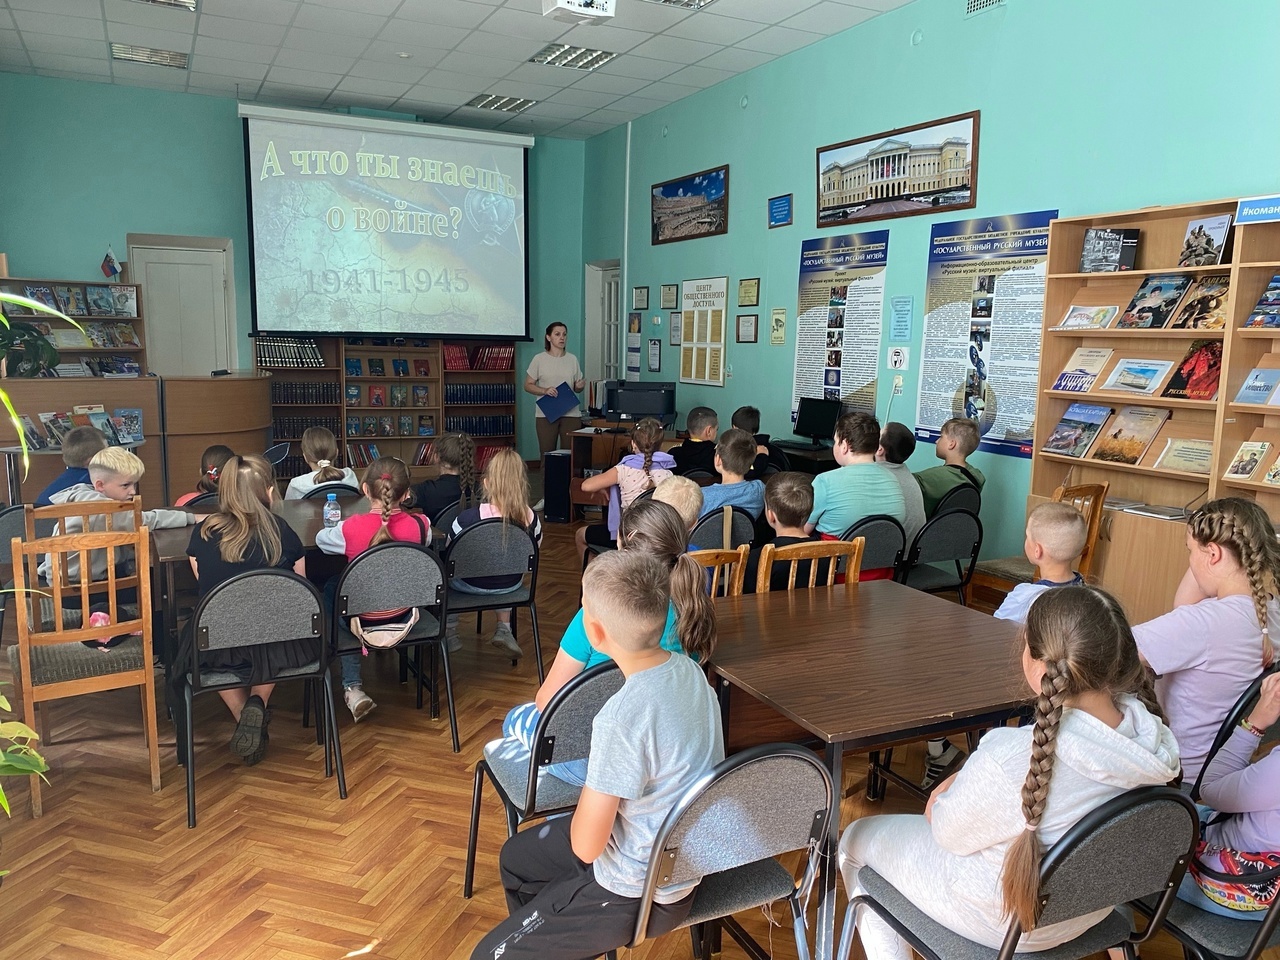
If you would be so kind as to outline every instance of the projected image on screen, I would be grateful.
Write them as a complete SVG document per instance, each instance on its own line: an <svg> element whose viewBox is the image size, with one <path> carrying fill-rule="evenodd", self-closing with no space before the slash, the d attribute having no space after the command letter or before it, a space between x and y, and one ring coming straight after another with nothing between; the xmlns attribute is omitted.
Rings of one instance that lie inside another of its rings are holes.
<svg viewBox="0 0 1280 960"><path fill-rule="evenodd" d="M256 327L260 332L379 333L513 337L526 335L525 218L524 147L252 118L247 122L247 164L252 222Z"/></svg>

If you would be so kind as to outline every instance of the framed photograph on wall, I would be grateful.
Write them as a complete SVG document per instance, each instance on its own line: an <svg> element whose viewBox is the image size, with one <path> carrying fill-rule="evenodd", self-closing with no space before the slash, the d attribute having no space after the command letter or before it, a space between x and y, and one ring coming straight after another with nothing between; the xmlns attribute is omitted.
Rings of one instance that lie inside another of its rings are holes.
<svg viewBox="0 0 1280 960"><path fill-rule="evenodd" d="M651 243L654 245L728 233L729 185L729 166L725 165L653 185L651 189Z"/></svg>
<svg viewBox="0 0 1280 960"><path fill-rule="evenodd" d="M758 343L758 315L737 315L737 329L736 342L741 343Z"/></svg>
<svg viewBox="0 0 1280 960"><path fill-rule="evenodd" d="M898 128L818 148L816 152L818 227L952 211L975 207L978 172L979 110L920 124Z"/></svg>
<svg viewBox="0 0 1280 960"><path fill-rule="evenodd" d="M633 301L632 310L644 310L648 309L649 303L649 288L645 286L643 287L633 287Z"/></svg>
<svg viewBox="0 0 1280 960"><path fill-rule="evenodd" d="M660 289L661 291L661 297L660 308L664 310L674 310L678 308L679 304L679 284L663 284Z"/></svg>
<svg viewBox="0 0 1280 960"><path fill-rule="evenodd" d="M753 307L759 305L759 278L740 279L738 290L738 306L743 307Z"/></svg>

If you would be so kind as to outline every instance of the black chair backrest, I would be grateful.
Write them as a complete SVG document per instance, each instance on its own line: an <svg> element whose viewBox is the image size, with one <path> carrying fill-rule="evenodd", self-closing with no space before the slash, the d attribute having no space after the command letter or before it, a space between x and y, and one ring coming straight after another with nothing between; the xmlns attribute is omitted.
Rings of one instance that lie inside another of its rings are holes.
<svg viewBox="0 0 1280 960"><path fill-rule="evenodd" d="M730 543L724 544L724 526L723 509L718 509L699 518L690 534L689 541L690 549L736 549L739 545L752 543L755 537L755 520L748 512L738 507L731 507Z"/></svg>
<svg viewBox="0 0 1280 960"><path fill-rule="evenodd" d="M416 607L431 608L438 619L443 620L447 593L443 565L440 559L426 547L413 543L400 541L380 544L357 556L340 575L335 595L335 614L339 616L360 616L366 613Z"/></svg>
<svg viewBox="0 0 1280 960"><path fill-rule="evenodd" d="M717 477L716 473L703 469L692 469L684 472L683 476L696 482L707 481L715 481Z"/></svg>
<svg viewBox="0 0 1280 960"><path fill-rule="evenodd" d="M461 501L459 500L447 505L439 510L436 515L431 517L433 537L449 535L454 523L461 511Z"/></svg>
<svg viewBox="0 0 1280 960"><path fill-rule="evenodd" d="M982 525L976 514L966 510L954 510L938 514L926 523L914 540L908 556L907 566L912 567L922 563L938 563L955 561L958 573L966 560L969 565L969 572L961 575L966 581L976 563L981 546L983 534Z"/></svg>
<svg viewBox="0 0 1280 960"><path fill-rule="evenodd" d="M788 744L765 744L732 755L691 785L667 815L653 845L632 945L644 941L653 893L660 887L699 879L808 847L810 855L802 884L810 884L835 798L831 776L814 752Z"/></svg>
<svg viewBox="0 0 1280 960"><path fill-rule="evenodd" d="M933 514L934 517L956 510L966 510L976 515L980 515L981 499L981 494L977 487L967 483L961 483L946 493L940 500Z"/></svg>
<svg viewBox="0 0 1280 960"><path fill-rule="evenodd" d="M497 518L483 520L464 529L446 548L443 558L444 567L449 578L473 579L478 577L521 576L530 572L536 580L539 551L531 533L525 529Z"/></svg>
<svg viewBox="0 0 1280 960"><path fill-rule="evenodd" d="M219 501L219 493L215 491L201 493L187 501L182 508L191 509L203 506L216 506Z"/></svg>
<svg viewBox="0 0 1280 960"><path fill-rule="evenodd" d="M17 504L0 509L0 564L11 565L13 561L12 556L12 540L16 538L20 540L25 539L25 508L23 504ZM4 605L4 598L0 596L0 606Z"/></svg>
<svg viewBox="0 0 1280 960"><path fill-rule="evenodd" d="M331 493L336 495L340 499L355 498L363 496L363 492L359 489L348 484L336 481L317 485L303 494L302 499L306 500L313 499L327 499L327 495Z"/></svg>
<svg viewBox="0 0 1280 960"><path fill-rule="evenodd" d="M639 493L632 501L633 503L652 498L657 487L649 487Z"/></svg>
<svg viewBox="0 0 1280 960"><path fill-rule="evenodd" d="M1260 674L1237 700L1222 722L1190 793L1191 798L1198 802L1205 772L1214 757L1226 743L1240 723L1252 710L1258 699L1263 680L1280 668L1280 663L1275 663ZM1275 733L1275 727L1268 733Z"/></svg>
<svg viewBox="0 0 1280 960"><path fill-rule="evenodd" d="M554 695L539 718L534 734L525 810L536 810L537 769L552 764L584 759L589 755L593 719L608 699L620 690L625 679L615 663L611 661L594 666L574 677Z"/></svg>
<svg viewBox="0 0 1280 960"><path fill-rule="evenodd" d="M279 465L289 454L290 446L288 442L281 442L269 446L263 453L263 457L274 466Z"/></svg>
<svg viewBox="0 0 1280 960"><path fill-rule="evenodd" d="M902 562L906 546L905 532L900 522L888 515L872 515L857 521L842 534L841 539L850 542L858 537L864 537L864 547L860 568L867 570L897 568Z"/></svg>

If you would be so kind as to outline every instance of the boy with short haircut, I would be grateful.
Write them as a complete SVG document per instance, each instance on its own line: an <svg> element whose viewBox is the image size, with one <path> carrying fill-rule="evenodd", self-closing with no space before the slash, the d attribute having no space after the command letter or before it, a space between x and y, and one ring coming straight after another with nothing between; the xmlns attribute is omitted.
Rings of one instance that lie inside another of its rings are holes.
<svg viewBox="0 0 1280 960"><path fill-rule="evenodd" d="M702 513L703 501L702 488L695 482L685 477L671 476L660 482L654 490L653 499L666 503L676 509L690 531L694 527Z"/></svg>
<svg viewBox="0 0 1280 960"><path fill-rule="evenodd" d="M683 475L695 470L700 470L715 474L715 446L718 433L718 415L713 409L703 406L693 407L687 415L686 424L688 439L669 451L675 462L675 474Z"/></svg>
<svg viewBox="0 0 1280 960"><path fill-rule="evenodd" d="M62 456L66 469L47 486L36 498L35 507L50 506L52 495L74 485L90 483L88 464L94 455L108 446L107 437L94 426L78 426L69 431L63 439Z"/></svg>
<svg viewBox="0 0 1280 960"><path fill-rule="evenodd" d="M981 490L985 482L985 477L978 469L967 462L967 458L978 448L980 438L976 421L966 418L952 418L942 425L939 438L935 445L935 455L944 461L942 465L927 469L915 475L922 492L926 517L933 517L939 503L946 494L960 484L969 484Z"/></svg>
<svg viewBox="0 0 1280 960"><path fill-rule="evenodd" d="M759 480L746 480L745 475L755 461L756 445L752 436L741 429L731 428L721 436L715 447L714 463L716 472L722 477L721 482L703 488L703 516L726 506L739 507L749 512L754 520L759 518L764 508L764 483Z"/></svg>
<svg viewBox="0 0 1280 960"><path fill-rule="evenodd" d="M775 533L773 544L777 549L794 544L819 541L821 537L805 531L805 525L813 506L813 486L810 476L796 472L783 472L772 475L765 483L765 498L764 517ZM757 549L751 552L745 574L744 592L755 593L761 551ZM775 563L771 571L769 590L787 590L790 563ZM795 587L807 587L811 561L805 560L796 564ZM817 580L824 583L827 573L826 561L821 561Z"/></svg>
<svg viewBox="0 0 1280 960"><path fill-rule="evenodd" d="M905 517L903 525L908 547L926 521L922 494L919 483L905 463L916 449L916 440L911 429L902 423L891 422L886 424L881 434L879 447L876 453L876 461L893 476L899 485L904 499Z"/></svg>
<svg viewBox="0 0 1280 960"><path fill-rule="evenodd" d="M1081 513L1069 503L1049 502L1038 506L1030 513L1027 524L1024 552L1028 561L1039 568L1040 580L1015 586L994 615L998 618L1025 623L1029 607L1039 594L1054 587L1082 585L1085 580L1071 566L1083 549L1087 538L1087 522Z"/></svg>
<svg viewBox="0 0 1280 960"><path fill-rule="evenodd" d="M653 844L663 820L686 790L724 757L720 716L714 695L699 666L687 657L663 650L659 644L667 619L670 573L663 561L637 550L609 552L594 559L583 575L583 623L592 648L612 658L625 677L623 688L606 702L593 722L587 781L572 817L561 817L511 836L501 849L500 870L510 916L488 933L473 950L472 960L572 960L599 956L631 941ZM658 887L647 933L654 938L677 927L689 914L697 882Z"/></svg>
<svg viewBox="0 0 1280 960"><path fill-rule="evenodd" d="M813 480L814 506L804 530L810 532L816 531L825 539L839 539L847 528L865 517L884 514L902 523L906 516L903 494L896 479L874 461L880 438L879 422L872 415L859 412L843 414L835 424L833 453L840 468L817 475ZM871 571L863 571L862 579L875 579Z"/></svg>
<svg viewBox="0 0 1280 960"><path fill-rule="evenodd" d="M748 479L765 479L767 468L772 464L776 473L788 469L789 461L782 452L772 445L769 434L760 432L761 417L759 409L753 406L743 406L735 410L731 418L731 427L745 431L753 436L756 444L756 457L752 467L746 474Z"/></svg>

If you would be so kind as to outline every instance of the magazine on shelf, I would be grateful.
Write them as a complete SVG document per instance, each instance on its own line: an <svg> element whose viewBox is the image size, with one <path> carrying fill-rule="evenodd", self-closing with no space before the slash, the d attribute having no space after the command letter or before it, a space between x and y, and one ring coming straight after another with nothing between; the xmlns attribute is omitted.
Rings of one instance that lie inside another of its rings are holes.
<svg viewBox="0 0 1280 960"><path fill-rule="evenodd" d="M53 288L61 310L65 315L73 317L88 316L88 306L83 287L66 285L57 285Z"/></svg>
<svg viewBox="0 0 1280 960"><path fill-rule="evenodd" d="M386 376L385 363L382 358L369 358L368 363L368 375L371 377L382 377Z"/></svg>
<svg viewBox="0 0 1280 960"><path fill-rule="evenodd" d="M111 287L100 285L87 285L85 291L90 316L99 317L115 317L115 303Z"/></svg>
<svg viewBox="0 0 1280 960"><path fill-rule="evenodd" d="M20 415L19 420L29 448L34 450L45 449L48 445L48 440L46 434L40 430L28 415Z"/></svg>
<svg viewBox="0 0 1280 960"><path fill-rule="evenodd" d="M1276 274L1271 279L1263 292L1245 323L1245 327L1280 327L1280 274Z"/></svg>
<svg viewBox="0 0 1280 960"><path fill-rule="evenodd" d="M1172 361L1121 358L1116 364L1101 389L1153 395L1174 365Z"/></svg>
<svg viewBox="0 0 1280 960"><path fill-rule="evenodd" d="M137 288L131 285L123 284L118 284L111 287L113 300L114 315L118 317L137 318Z"/></svg>
<svg viewBox="0 0 1280 960"><path fill-rule="evenodd" d="M24 295L29 299L34 300L54 310L59 310L60 306L52 287L45 285L38 285L26 284L24 288Z"/></svg>
<svg viewBox="0 0 1280 960"><path fill-rule="evenodd" d="M1091 459L1107 462L1135 465L1140 462L1163 425L1172 412L1168 409L1142 406L1126 406L1105 426L1089 455Z"/></svg>
<svg viewBox="0 0 1280 960"><path fill-rule="evenodd" d="M1263 483L1270 485L1280 486L1280 461L1276 461L1266 472L1262 480Z"/></svg>
<svg viewBox="0 0 1280 960"><path fill-rule="evenodd" d="M1196 475L1209 476L1212 468L1213 449L1211 440L1180 438L1168 438L1163 450L1154 464L1155 468L1171 470Z"/></svg>
<svg viewBox="0 0 1280 960"><path fill-rule="evenodd" d="M1197 279L1180 305L1170 324L1170 329L1199 329L1212 330L1225 328L1227 320L1227 299L1229 291L1229 274L1216 274Z"/></svg>
<svg viewBox="0 0 1280 960"><path fill-rule="evenodd" d="M144 439L143 422L143 411L139 408L115 408L112 412L113 424L122 443L141 443Z"/></svg>
<svg viewBox="0 0 1280 960"><path fill-rule="evenodd" d="M38 418L45 431L49 447L61 447L63 439L73 427L69 413L56 412L38 413Z"/></svg>
<svg viewBox="0 0 1280 960"><path fill-rule="evenodd" d="M1088 228L1085 232L1080 263L1080 273L1109 272L1132 270L1135 262L1140 230L1135 228L1112 229L1106 228Z"/></svg>
<svg viewBox="0 0 1280 960"><path fill-rule="evenodd" d="M1080 347L1075 349L1067 364L1053 384L1052 390L1071 392L1086 392L1090 390L1113 353L1113 349Z"/></svg>
<svg viewBox="0 0 1280 960"><path fill-rule="evenodd" d="M1270 442L1262 441L1246 441L1241 444L1225 474L1223 479L1242 480L1250 480L1257 471L1271 446Z"/></svg>
<svg viewBox="0 0 1280 960"><path fill-rule="evenodd" d="M363 375L362 364L361 358L357 357L349 357L345 359L345 372L347 377L359 377Z"/></svg>
<svg viewBox="0 0 1280 960"><path fill-rule="evenodd" d="M90 424L106 436L110 444L117 446L124 442L119 437L113 423L111 416L103 411L97 411L86 414Z"/></svg>
<svg viewBox="0 0 1280 960"><path fill-rule="evenodd" d="M1195 220L1189 222L1177 266L1203 266L1221 263L1225 249L1225 243L1232 219L1231 213Z"/></svg>
<svg viewBox="0 0 1280 960"><path fill-rule="evenodd" d="M1208 401L1217 398L1221 369L1223 344L1221 340L1193 340L1184 358L1176 368L1160 396L1172 399L1183 399Z"/></svg>
<svg viewBox="0 0 1280 960"><path fill-rule="evenodd" d="M1042 448L1042 452L1077 458L1084 457L1106 421L1113 411L1110 406L1074 402L1068 407L1059 423L1054 427Z"/></svg>
<svg viewBox="0 0 1280 960"><path fill-rule="evenodd" d="M1234 403L1259 404L1266 404L1271 395L1280 381L1280 368L1254 368L1245 380L1234 399Z"/></svg>
<svg viewBox="0 0 1280 960"><path fill-rule="evenodd" d="M1190 285L1191 277L1183 274L1164 274L1147 277L1141 284L1124 312L1116 323L1116 328L1162 328L1167 324Z"/></svg>
<svg viewBox="0 0 1280 960"><path fill-rule="evenodd" d="M1119 311L1119 306L1083 306L1071 305L1062 320L1055 329L1059 330L1082 329L1103 329L1109 327Z"/></svg>

